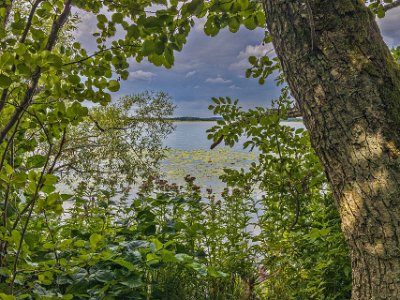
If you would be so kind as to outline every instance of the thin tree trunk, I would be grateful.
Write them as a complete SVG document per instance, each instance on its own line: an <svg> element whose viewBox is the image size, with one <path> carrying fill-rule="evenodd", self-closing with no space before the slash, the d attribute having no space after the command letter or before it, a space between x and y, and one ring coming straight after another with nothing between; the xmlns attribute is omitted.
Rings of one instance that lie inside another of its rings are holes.
<svg viewBox="0 0 400 300"><path fill-rule="evenodd" d="M27 86L27 88L24 96L20 103L16 108L13 113L9 118L5 125L1 128L0 133L0 144L2 144L5 139L10 131L20 118L20 117L31 104L34 94L35 96L36 91L41 75L41 67L37 66L32 74ZM63 10L59 16L54 20L45 48L45 50L51 51L56 43L60 31L63 26L68 19L71 10L72 4L72 0L65 0ZM3 90L2 99L0 102L4 102L7 97L7 92ZM32 9L34 13L41 0L37 0ZM29 31L30 26L29 22L30 18L29 16L27 27ZM23 36L21 40L25 40ZM26 31L24 35L27 33Z"/></svg>
<svg viewBox="0 0 400 300"><path fill-rule="evenodd" d="M342 228L349 246L352 261L353 279L352 299L400 299L400 122L400 72L382 38L374 17L360 0L302 0L298 1L280 0L265 0L268 28L273 38L275 48L282 64L287 81L303 115L305 124L310 133L312 144L323 165L333 191L342 222Z"/></svg>

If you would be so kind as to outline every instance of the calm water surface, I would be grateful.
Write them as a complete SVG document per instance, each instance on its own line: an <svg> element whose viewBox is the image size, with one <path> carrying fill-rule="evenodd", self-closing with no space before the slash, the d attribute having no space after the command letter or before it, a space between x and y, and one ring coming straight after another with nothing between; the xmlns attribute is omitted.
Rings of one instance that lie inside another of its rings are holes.
<svg viewBox="0 0 400 300"><path fill-rule="evenodd" d="M184 176L188 174L196 177L196 183L203 188L213 188L214 191L221 192L225 186L219 178L225 168L236 169L247 169L253 161L257 160L258 155L257 151L250 152L242 146L245 140L243 137L233 148L223 146L223 143L214 149L210 150L211 141L207 139L207 130L216 124L216 122L210 122L201 121L197 122L175 122L175 131L165 140L164 145L170 149L167 154L161 165L161 169L166 179L171 182L175 182L184 185ZM297 122L285 122L284 125L292 126L295 128L304 128L303 123Z"/></svg>
<svg viewBox="0 0 400 300"><path fill-rule="evenodd" d="M183 150L209 150L212 143L211 141L207 139L207 134L206 130L217 124L215 122L197 121L195 122L173 122L176 127L174 132L170 134L168 138L164 141L164 146L168 147L172 149ZM295 128L304 128L303 123L299 122L282 122L283 125L293 126ZM241 139L241 141L234 146L232 150L237 151L243 151L242 145L245 139Z"/></svg>

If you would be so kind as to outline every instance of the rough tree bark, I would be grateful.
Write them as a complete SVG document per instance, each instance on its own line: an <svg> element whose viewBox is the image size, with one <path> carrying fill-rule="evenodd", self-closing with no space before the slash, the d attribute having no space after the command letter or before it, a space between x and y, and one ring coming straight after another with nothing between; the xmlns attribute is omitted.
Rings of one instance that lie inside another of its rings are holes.
<svg viewBox="0 0 400 300"><path fill-rule="evenodd" d="M275 48L291 90L299 105L314 148L322 163L333 191L342 222L342 228L349 246L352 261L353 277L352 299L400 299L400 99L400 71L382 38L374 17L360 0L265 0L268 28L273 38Z"/></svg>

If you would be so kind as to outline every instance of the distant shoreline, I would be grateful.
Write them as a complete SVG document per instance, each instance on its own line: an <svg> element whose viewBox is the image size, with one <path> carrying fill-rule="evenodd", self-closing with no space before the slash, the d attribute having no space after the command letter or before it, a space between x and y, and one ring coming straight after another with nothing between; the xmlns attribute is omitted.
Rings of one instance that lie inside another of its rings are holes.
<svg viewBox="0 0 400 300"><path fill-rule="evenodd" d="M214 121L223 120L223 118L221 117L204 117L206 118L198 117L174 117L172 118L168 118L168 120L175 121Z"/></svg>
<svg viewBox="0 0 400 300"><path fill-rule="evenodd" d="M166 120L177 122L196 122L201 121L208 122L212 121L213 122L219 121L224 119L221 117L211 117L207 118L195 117L176 117L174 118L169 118ZM301 118L290 118L286 120L283 120L283 122L303 122L303 119Z"/></svg>

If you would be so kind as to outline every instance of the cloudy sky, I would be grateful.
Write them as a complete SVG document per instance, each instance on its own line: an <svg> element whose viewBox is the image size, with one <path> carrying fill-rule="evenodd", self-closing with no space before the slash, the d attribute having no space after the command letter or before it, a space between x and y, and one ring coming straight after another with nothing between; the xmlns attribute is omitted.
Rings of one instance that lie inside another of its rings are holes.
<svg viewBox="0 0 400 300"><path fill-rule="evenodd" d="M141 92L146 90L155 91L161 90L169 93L177 107L175 116L197 116L201 117L212 116L207 108L211 103L211 97L228 96L234 99L239 99L242 106L246 108L258 106L268 106L272 100L279 95L279 90L272 79L261 86L253 79L244 78L245 71L249 66L247 59L250 55L261 56L270 49L270 45L264 46L260 44L263 37L263 30L250 31L243 28L236 33L231 33L227 30L222 30L217 37L208 37L203 33L202 24L200 20L192 31L182 52L176 54L175 64L172 69L167 70L163 68L153 66L145 61L139 64L132 60L130 64L130 74L129 79L121 84L121 90L113 95L114 100L123 95ZM400 7L389 11L386 18L378 21L385 40L390 46L400 45ZM89 15L83 15L77 38L90 50L95 51L95 44L90 44L91 28L96 28L94 16Z"/></svg>

